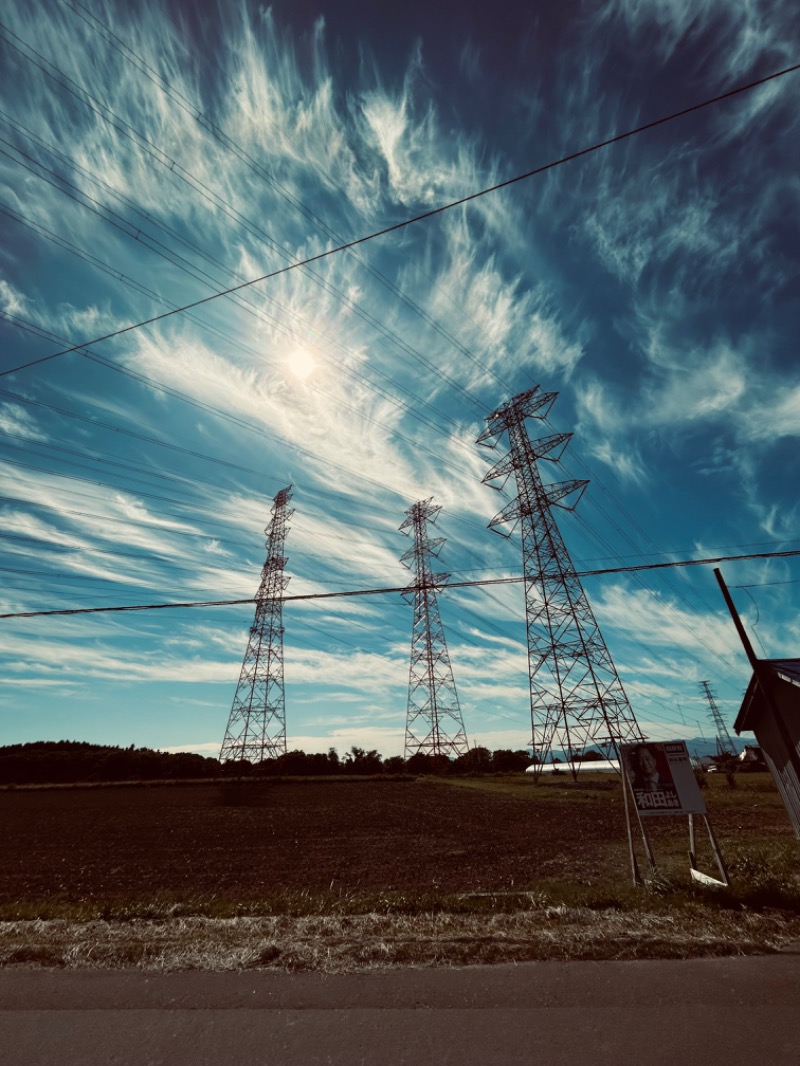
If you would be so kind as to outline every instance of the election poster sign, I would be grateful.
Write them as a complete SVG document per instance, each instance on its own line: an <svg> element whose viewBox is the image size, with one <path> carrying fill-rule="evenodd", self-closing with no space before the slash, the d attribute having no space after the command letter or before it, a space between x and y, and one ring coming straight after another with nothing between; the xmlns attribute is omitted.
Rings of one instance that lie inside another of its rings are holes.
<svg viewBox="0 0 800 1066"><path fill-rule="evenodd" d="M706 807L693 772L687 747L684 741L646 742L621 745L622 759L639 816L686 814L706 814Z"/></svg>

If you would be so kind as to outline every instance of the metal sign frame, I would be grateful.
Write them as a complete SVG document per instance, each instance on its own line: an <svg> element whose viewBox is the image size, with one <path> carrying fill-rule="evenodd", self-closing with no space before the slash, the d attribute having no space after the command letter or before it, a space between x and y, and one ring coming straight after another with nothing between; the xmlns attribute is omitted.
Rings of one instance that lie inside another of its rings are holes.
<svg viewBox="0 0 800 1066"><path fill-rule="evenodd" d="M689 840L688 853L691 877L695 882L709 886L724 887L730 884L728 872L716 837L708 817L705 803L696 780L685 741L621 743L620 755L626 823L633 880L636 885L644 883L636 859L632 830L631 805L635 813L642 835L646 855L652 875L657 873L657 865L646 827L646 818L685 814L688 818ZM703 817L721 879L711 877L697 868L695 826L695 816Z"/></svg>

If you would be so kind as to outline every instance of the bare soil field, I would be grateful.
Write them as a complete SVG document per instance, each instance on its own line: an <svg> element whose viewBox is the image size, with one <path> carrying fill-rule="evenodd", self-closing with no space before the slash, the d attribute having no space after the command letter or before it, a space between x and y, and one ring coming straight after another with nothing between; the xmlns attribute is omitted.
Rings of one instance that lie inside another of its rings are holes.
<svg viewBox="0 0 800 1066"><path fill-rule="evenodd" d="M709 810L734 880L727 892L693 888L688 875L686 819L649 819L660 870L647 889L631 887L621 788L609 778L572 784L561 779L535 785L523 775L469 779L294 779L112 787L17 788L0 791L0 961L8 964L201 966L286 965L339 969L390 962L454 962L546 957L619 957L773 950L800 937L799 847L769 777L753 774L733 790L714 780L708 794ZM714 873L709 851L703 865Z"/></svg>
<svg viewBox="0 0 800 1066"><path fill-rule="evenodd" d="M0 794L0 839L5 867L0 889L0 905L20 901L107 902L122 899L143 904L160 894L177 902L229 899L248 904L284 891L326 894L333 888L346 892L470 892L520 888L571 869L582 879L594 879L618 869L625 878L626 846L621 810L605 791L584 791L579 798L564 790L532 805L533 788L519 788L516 792L464 787L424 778L413 780L284 780L236 784L10 791Z"/></svg>

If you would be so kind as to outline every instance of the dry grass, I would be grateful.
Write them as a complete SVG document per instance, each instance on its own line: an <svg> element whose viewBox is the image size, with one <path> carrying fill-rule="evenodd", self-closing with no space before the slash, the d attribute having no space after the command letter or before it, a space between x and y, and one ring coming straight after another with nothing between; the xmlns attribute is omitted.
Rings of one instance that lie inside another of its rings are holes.
<svg viewBox="0 0 800 1066"><path fill-rule="evenodd" d="M544 906L514 913L479 916L458 914L378 915L214 919L201 917L122 922L54 920L0 923L0 962L5 965L34 965L75 969L128 967L159 971L194 969L220 971L267 968L334 973L356 972L391 966L454 966L549 959L602 959L673 958L775 952L800 937L800 919L765 913L709 914L701 907L675 915L559 906Z"/></svg>

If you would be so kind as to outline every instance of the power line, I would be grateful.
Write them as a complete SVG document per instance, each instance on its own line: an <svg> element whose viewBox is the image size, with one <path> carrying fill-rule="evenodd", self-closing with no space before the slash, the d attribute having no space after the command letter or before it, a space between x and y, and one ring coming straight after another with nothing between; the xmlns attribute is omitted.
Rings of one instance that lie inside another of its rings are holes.
<svg viewBox="0 0 800 1066"><path fill-rule="evenodd" d="M96 356L88 352L85 352L81 354L86 354L89 358L94 359L101 362L105 365L109 366L112 369L116 370L120 372L125 373L132 377L142 377L138 375L126 368L123 368L106 360ZM170 392L174 395L180 395L180 398L185 399L189 402L193 402L186 397L178 393L174 390L168 388L159 383L156 383L149 379L148 383L162 389L162 390L166 392ZM55 151L62 159L66 159L70 158L63 155L63 154L58 152L57 150L52 148L52 146L48 146L45 142L43 142L38 138L31 134L30 131L25 131L33 137L37 142L37 143L41 144L50 151ZM120 198L125 202L130 204L129 205L134 207L136 206L132 204L123 197L117 197ZM397 433L397 431L392 431L398 436L402 439L407 439L401 434ZM88 171L83 168L79 168L88 176L90 176ZM177 234L174 234L174 231L169 230L169 227L165 227L168 231L173 233L173 235L178 236ZM177 312L181 308L174 308L173 311ZM101 179L95 178L91 179L96 182ZM197 251L202 251L195 246L192 245ZM204 275L212 281L210 275ZM140 231L137 228L137 238ZM219 262L218 265L225 266ZM378 422L377 424L382 425L383 423ZM328 231L332 236L332 231ZM410 410L405 404L407 410ZM229 272L234 276L233 272ZM195 403L195 406L200 406ZM429 420L425 419L426 423ZM213 260L217 263L219 261ZM142 380L148 380L143 378L142 378ZM59 179L62 181L65 179ZM149 216L143 216L146 218ZM184 239L184 243L188 243L185 241ZM58 339L57 337L52 339ZM162 223L162 228L164 228L163 225ZM41 165L40 163L36 165ZM188 317L193 317L192 315ZM126 222L126 224L130 224ZM201 254L205 254L203 253L201 252ZM73 163L74 166L74 160ZM104 184L106 183L101 183ZM84 195L86 194L81 194ZM114 194L117 195L119 194ZM155 242L158 243L160 242ZM205 406L207 405L202 405Z"/></svg>
<svg viewBox="0 0 800 1066"><path fill-rule="evenodd" d="M203 305L291 271L320 261L473 201L487 195L546 172L627 139L749 91L800 69L800 64L796 64L648 122L486 188L361 237L294 262L256 278L146 319L73 346L7 370L0 372L1 377L117 337Z"/></svg>
<svg viewBox="0 0 800 1066"><path fill-rule="evenodd" d="M786 580L766 582L762 582L731 586L730 588L746 590L752 588L769 587L774 586L800 583L800 579L794 579L790 580Z"/></svg>
<svg viewBox="0 0 800 1066"><path fill-rule="evenodd" d="M265 239L271 250L276 252L286 260L291 260L291 253L260 228L242 215L226 201L166 154L145 135L137 130L76 82L57 66L53 64L0 22L0 26L51 69L46 69L5 37L5 43L15 50L82 103L86 105L93 113L107 121L121 134L131 140L134 145L160 164L168 168L170 174L185 182L195 192L203 191L204 197L212 202L217 210L221 210L250 232ZM480 406L465 388L420 353L406 344L374 316L364 309L355 304L343 293L329 284L312 270L306 270L307 275L311 278L327 292L335 293L343 304L351 308L355 313L389 337L437 376L462 393L466 399ZM141 227L134 226L134 232L129 232L131 224L119 216L123 224L115 223L109 216L109 209L91 197L87 197L98 205L99 211L72 195L65 186L78 188L61 176L55 175L58 179L55 183L46 178L42 178L56 188L100 216L130 237L151 250L163 256L147 237ZM368 268L399 296L407 300L399 289L377 272ZM186 270L168 254L165 257L176 266ZM326 228L327 236L337 240L342 239ZM209 275L202 271L213 285L218 284ZM50 71L55 71L65 80L61 81ZM15 148L18 153L26 158L32 158ZM187 262L184 258L176 253L170 253L177 255L177 259ZM469 354L474 362L478 360L464 349L465 354ZM112 195L119 199L119 194L112 190ZM99 181L97 177L91 179L95 184ZM152 221L149 215L143 215L148 221ZM56 150L56 154L63 158L63 154ZM88 195L81 192L80 195L85 199ZM235 297L235 303L239 303L239 297ZM228 293L218 293L218 295L231 295ZM141 211L133 206L140 215ZM179 314L179 308L174 312ZM196 278L196 274L189 270ZM42 164L37 164L41 168Z"/></svg>
<svg viewBox="0 0 800 1066"><path fill-rule="evenodd" d="M92 12L79 2L74 4L66 0L67 6L113 48L155 85L174 103L206 129L228 152L233 151L249 168L309 221L315 224L330 239L341 241L342 237L305 203L288 190L277 178L254 159L241 145L218 126L189 99L168 82L116 33ZM512 387L481 360L378 269L355 254L354 260L391 291L442 336L456 347L482 370L494 377L495 381L509 392ZM281 253L287 251L275 242Z"/></svg>
<svg viewBox="0 0 800 1066"><path fill-rule="evenodd" d="M7 142L0 140L58 180L53 181L10 156L8 157L111 225L125 236L158 255L199 282L205 280L214 285L219 283L214 277L197 267L146 231L143 225L131 222L59 174ZM342 306L346 307L409 355L456 389L477 406L479 402L466 390L392 330L334 286L310 270L308 275L326 292L337 297ZM327 353L318 341L308 341L292 327L281 323L279 319L245 297L234 297L235 306L255 317L270 323L271 327L288 336L299 336L302 341L325 353L327 359L365 384L369 388L418 419L434 426L432 422L364 375L358 373ZM164 223L156 221L96 175L92 174L73 159L29 132L26 128L9 119L10 124L22 131L47 151L65 160L71 168L84 174L93 184L102 186L111 196L127 205L149 223L153 223L199 254L205 259L216 264L230 277L244 281L243 277L177 233ZM180 307L173 307L164 299L83 250L5 206L0 205L3 213L95 266L176 313L181 311ZM201 328L220 337L233 346L251 354L256 354L253 349L193 315L186 316ZM262 237L262 230L236 211L233 219L257 237ZM129 375L136 376L133 372L81 349L79 353ZM273 299L271 305L302 322L302 318ZM420 404L434 411L430 403L404 390ZM327 338L332 343L346 354L346 347ZM289 253L278 247L284 258L289 259ZM68 343L61 338L50 336L55 342ZM437 417L453 421L436 410ZM325 389L309 386L324 393ZM448 338L457 346L456 338ZM380 372L377 376L390 379ZM70 188L80 195L69 192ZM0 154L9 155L1 149ZM309 327L303 322L304 329Z"/></svg>
<svg viewBox="0 0 800 1066"><path fill-rule="evenodd" d="M574 572L573 576L580 578L702 565L767 558L800 557L799 549L790 551L757 553L712 557L690 560L680 560L623 567L614 567ZM52 616L184 608L196 608L253 604L254 598L207 601L196 601L93 608L67 609L0 614L0 619L5 619ZM407 593L417 586L410 585L332 592L299 594L283 597L284 602L302 602L403 593ZM444 591L455 588L476 587L521 583L525 578L521 576L509 577L437 584L437 589Z"/></svg>

